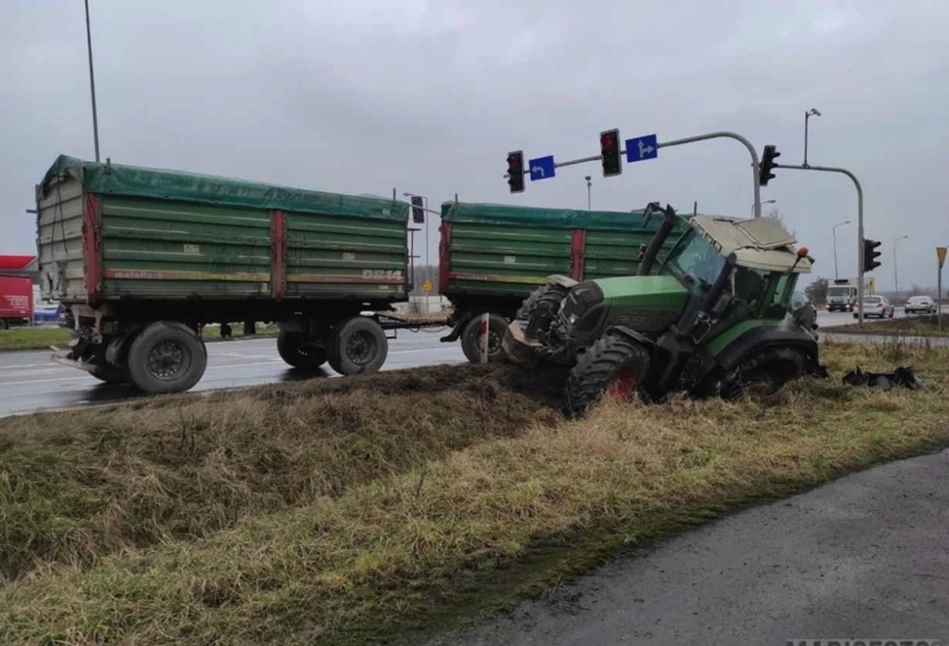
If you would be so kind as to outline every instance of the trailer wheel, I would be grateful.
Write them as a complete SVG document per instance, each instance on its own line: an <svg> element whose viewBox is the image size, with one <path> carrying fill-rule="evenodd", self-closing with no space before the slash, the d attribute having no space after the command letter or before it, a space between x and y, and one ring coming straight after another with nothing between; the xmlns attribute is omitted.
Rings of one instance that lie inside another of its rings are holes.
<svg viewBox="0 0 949 646"><path fill-rule="evenodd" d="M506 362L506 357L502 345L503 338L508 326L508 321L499 314L490 313L488 323L488 362L493 363ZM466 325L461 337L461 344L464 355L472 363L480 363L483 338L481 331L481 314L474 316Z"/></svg>
<svg viewBox="0 0 949 646"><path fill-rule="evenodd" d="M598 340L585 352L581 355L570 373L565 386L565 398L568 413L577 416L582 415L608 391L613 391L620 399L628 399L642 392L643 381L649 368L650 355L647 349L640 344L623 335L610 333Z"/></svg>
<svg viewBox="0 0 949 646"><path fill-rule="evenodd" d="M362 316L357 316L341 321L329 336L327 355L330 365L337 373L346 376L362 373L378 372L386 360L388 351L388 341L382 328L375 320Z"/></svg>
<svg viewBox="0 0 949 646"><path fill-rule="evenodd" d="M126 371L118 367L108 364L101 364L93 366L88 371L90 375L102 382L109 385L128 383L130 379Z"/></svg>
<svg viewBox="0 0 949 646"><path fill-rule="evenodd" d="M325 348L321 345L307 340L302 335L280 330L277 339L277 345L278 353L285 362L292 367L307 370L316 369L326 363L327 355Z"/></svg>
<svg viewBox="0 0 949 646"><path fill-rule="evenodd" d="M127 358L129 376L133 384L146 393L153 394L184 392L192 388L203 376L207 363L207 353L204 343L193 331L183 324L171 321L160 321L148 325L131 343Z"/></svg>

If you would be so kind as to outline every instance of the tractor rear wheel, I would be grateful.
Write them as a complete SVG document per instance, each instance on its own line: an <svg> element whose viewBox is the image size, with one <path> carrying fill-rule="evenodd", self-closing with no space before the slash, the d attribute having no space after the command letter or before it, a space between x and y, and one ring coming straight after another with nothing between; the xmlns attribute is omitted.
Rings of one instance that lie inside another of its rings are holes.
<svg viewBox="0 0 949 646"><path fill-rule="evenodd" d="M754 353L742 361L726 375L721 384L721 396L726 399L734 399L745 394L773 394L790 381L801 378L805 373L806 359L800 350L789 347L772 347Z"/></svg>
<svg viewBox="0 0 949 646"><path fill-rule="evenodd" d="M648 370L650 361L649 351L641 344L619 333L607 333L579 357L576 364L571 371L565 386L565 397L568 414L582 415L606 393L611 392L621 399L629 399L642 392L642 384Z"/></svg>

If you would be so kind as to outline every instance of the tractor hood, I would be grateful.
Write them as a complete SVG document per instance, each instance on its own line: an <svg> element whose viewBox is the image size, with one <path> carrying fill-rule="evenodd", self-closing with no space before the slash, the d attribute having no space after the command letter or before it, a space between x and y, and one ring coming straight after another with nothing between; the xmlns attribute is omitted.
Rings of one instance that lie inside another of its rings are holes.
<svg viewBox="0 0 949 646"><path fill-rule="evenodd" d="M605 328L614 325L624 325L643 333L659 332L665 330L681 313L688 298L688 292L675 277L658 275L608 278L580 283L574 286L564 301L560 315L570 334L575 340L580 341L597 338Z"/></svg>

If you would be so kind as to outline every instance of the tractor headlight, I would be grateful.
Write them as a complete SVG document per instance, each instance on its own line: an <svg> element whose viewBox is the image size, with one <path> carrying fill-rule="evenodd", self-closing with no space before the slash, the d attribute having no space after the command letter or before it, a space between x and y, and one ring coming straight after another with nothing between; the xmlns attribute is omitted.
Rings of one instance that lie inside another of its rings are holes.
<svg viewBox="0 0 949 646"><path fill-rule="evenodd" d="M594 330L603 314L604 304L604 298L602 290L595 282L587 281L578 284L572 288L562 305L561 316L568 326L580 332Z"/></svg>

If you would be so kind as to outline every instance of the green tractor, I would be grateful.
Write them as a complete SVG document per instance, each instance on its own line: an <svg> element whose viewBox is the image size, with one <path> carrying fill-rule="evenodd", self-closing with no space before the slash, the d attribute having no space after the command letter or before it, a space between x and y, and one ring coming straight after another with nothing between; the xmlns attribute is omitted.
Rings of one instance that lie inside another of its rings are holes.
<svg viewBox="0 0 949 646"><path fill-rule="evenodd" d="M552 276L526 300L505 333L503 351L513 363L535 367L544 362L571 368L564 388L568 412L579 415L609 390L624 398L637 394L654 401L671 392L687 392L693 395L735 397L751 387L773 392L790 380L820 372L815 317L810 304L792 311L790 305L799 274L810 272L813 261L806 248L795 249L795 240L774 218L742 219L700 215L683 218L667 205L665 209L652 202L643 213L644 223L659 212L665 218L649 245L641 248L638 275L580 282L563 276ZM678 223L682 232L663 260L658 254Z"/></svg>

